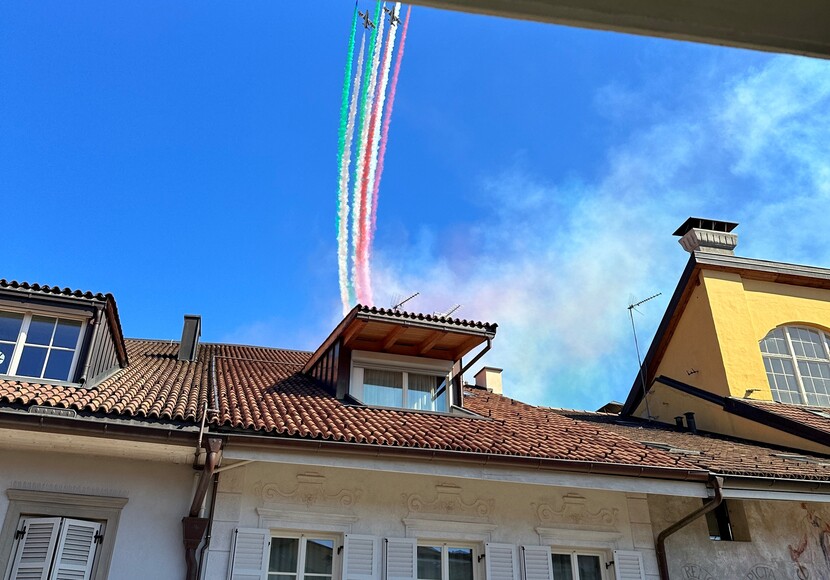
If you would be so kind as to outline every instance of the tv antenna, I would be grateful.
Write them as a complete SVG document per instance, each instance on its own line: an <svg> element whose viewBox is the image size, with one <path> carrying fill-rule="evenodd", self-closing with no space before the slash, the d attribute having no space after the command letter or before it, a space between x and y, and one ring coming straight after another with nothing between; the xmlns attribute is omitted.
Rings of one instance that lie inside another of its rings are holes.
<svg viewBox="0 0 830 580"><path fill-rule="evenodd" d="M448 310L444 312L438 311L433 312L433 317L441 317L446 318L451 316L455 312L463 306L460 304L456 304Z"/></svg>
<svg viewBox="0 0 830 580"><path fill-rule="evenodd" d="M415 292L402 300L398 300L399 297L396 298L392 306L392 310L399 311L402 306L406 303L414 298L420 294L420 292Z"/></svg>
<svg viewBox="0 0 830 580"><path fill-rule="evenodd" d="M627 308L629 312L632 329L639 366L639 371L643 393L643 399L645 403L649 422L652 418L647 397L646 382L643 363L641 357L633 314L635 310L639 313L638 307L656 298L662 294L661 292L634 303L630 303Z"/></svg>

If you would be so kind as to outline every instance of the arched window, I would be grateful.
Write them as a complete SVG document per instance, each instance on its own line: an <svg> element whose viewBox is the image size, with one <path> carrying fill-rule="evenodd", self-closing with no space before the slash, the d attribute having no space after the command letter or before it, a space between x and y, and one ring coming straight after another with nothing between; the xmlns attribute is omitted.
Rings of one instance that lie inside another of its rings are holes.
<svg viewBox="0 0 830 580"><path fill-rule="evenodd" d="M830 407L830 336L825 332L810 328L794 326L784 326L772 330L760 343L765 367L774 400L786 403L805 404Z"/></svg>

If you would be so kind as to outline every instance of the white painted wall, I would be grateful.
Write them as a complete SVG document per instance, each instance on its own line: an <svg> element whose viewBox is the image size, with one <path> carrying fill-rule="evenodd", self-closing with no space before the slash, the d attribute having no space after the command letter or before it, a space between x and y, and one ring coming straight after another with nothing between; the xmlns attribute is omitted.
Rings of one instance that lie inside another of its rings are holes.
<svg viewBox="0 0 830 580"><path fill-rule="evenodd" d="M205 576L206 580L224 580L227 576L233 532L238 527L263 527L301 531L329 531L390 537L416 537L444 540L490 541L526 545L551 544L602 551L610 562L613 549L642 550L649 580L658 578L647 495L638 493L474 480L428 475L388 473L367 470L257 462L221 473L211 542ZM607 571L607 580L614 578L612 568Z"/></svg>
<svg viewBox="0 0 830 580"><path fill-rule="evenodd" d="M192 496L193 470L190 465L53 453L0 449L0 523L5 517L9 502L5 491L10 488L18 488L81 494L126 497L128 501L121 513L109 579L117 580L141 580L149 578L156 580L182 580L185 572L181 518L187 514ZM4 562L0 572L6 567Z"/></svg>

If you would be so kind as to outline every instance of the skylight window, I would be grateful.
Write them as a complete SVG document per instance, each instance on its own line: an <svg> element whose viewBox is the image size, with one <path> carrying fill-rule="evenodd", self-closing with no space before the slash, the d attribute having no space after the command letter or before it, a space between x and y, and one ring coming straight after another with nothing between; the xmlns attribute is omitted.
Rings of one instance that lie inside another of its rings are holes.
<svg viewBox="0 0 830 580"><path fill-rule="evenodd" d="M0 311L0 374L68 382L73 374L83 333L83 322L79 320L47 316L30 312Z"/></svg>
<svg viewBox="0 0 830 580"><path fill-rule="evenodd" d="M785 403L806 404L830 407L830 335L816 329L794 326L784 326L772 330L760 343L767 376L774 400Z"/></svg>

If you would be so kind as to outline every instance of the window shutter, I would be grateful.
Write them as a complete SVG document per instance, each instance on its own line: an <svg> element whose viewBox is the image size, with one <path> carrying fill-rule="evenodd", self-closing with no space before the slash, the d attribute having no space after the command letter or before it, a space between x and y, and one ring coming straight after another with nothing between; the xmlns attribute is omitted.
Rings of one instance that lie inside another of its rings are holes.
<svg viewBox="0 0 830 580"><path fill-rule="evenodd" d="M49 580L87 580L91 577L95 554L97 546L96 538L100 531L102 525L96 522L77 520L65 518L62 523L60 536L56 550L55 563Z"/></svg>
<svg viewBox="0 0 830 580"><path fill-rule="evenodd" d="M524 580L553 580L553 573L551 553L550 547L546 546L521 546L523 577Z"/></svg>
<svg viewBox="0 0 830 580"><path fill-rule="evenodd" d="M380 580L380 537L371 536L346 534L344 539L343 580Z"/></svg>
<svg viewBox="0 0 830 580"><path fill-rule="evenodd" d="M390 538L386 540L386 580L417 580L417 540L413 538Z"/></svg>
<svg viewBox="0 0 830 580"><path fill-rule="evenodd" d="M516 547L511 544L507 544L485 543L486 580L519 580L518 564L516 554Z"/></svg>
<svg viewBox="0 0 830 580"><path fill-rule="evenodd" d="M61 518L22 518L16 530L25 530L25 534L16 541L16 549L14 553L12 569L9 578L11 580L47 580L60 528Z"/></svg>
<svg viewBox="0 0 830 580"><path fill-rule="evenodd" d="M269 556L270 530L255 528L238 528L234 535L231 564L229 571L229 580L266 580Z"/></svg>
<svg viewBox="0 0 830 580"><path fill-rule="evenodd" d="M614 562L615 576L616 580L644 580L645 576L642 553L635 551L614 550Z"/></svg>

